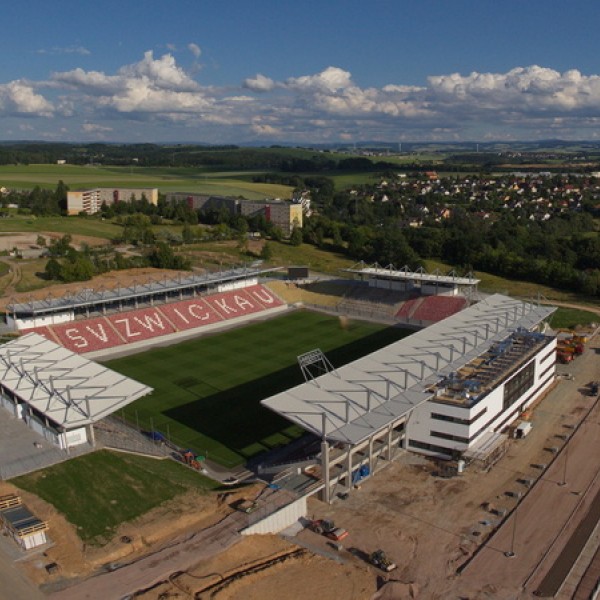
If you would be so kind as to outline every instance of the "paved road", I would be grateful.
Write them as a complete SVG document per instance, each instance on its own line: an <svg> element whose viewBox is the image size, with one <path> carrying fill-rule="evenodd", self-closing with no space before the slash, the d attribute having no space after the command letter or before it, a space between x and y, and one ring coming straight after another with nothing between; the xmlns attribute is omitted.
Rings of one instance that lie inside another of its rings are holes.
<svg viewBox="0 0 600 600"><path fill-rule="evenodd" d="M588 511L596 495L600 490L600 467L598 459L600 455L600 401L584 422L572 436L565 447L497 533L481 550L462 573L461 578L465 582L475 583L484 573L486 583L501 588L508 582L534 593L542 579L583 517ZM506 556L507 551L516 555L512 558ZM565 479L567 484L560 485Z"/></svg>
<svg viewBox="0 0 600 600"><path fill-rule="evenodd" d="M46 597L23 576L14 563L14 557L5 551L0 544L0 598L14 600L42 600ZM8 539L4 540L8 543Z"/></svg>

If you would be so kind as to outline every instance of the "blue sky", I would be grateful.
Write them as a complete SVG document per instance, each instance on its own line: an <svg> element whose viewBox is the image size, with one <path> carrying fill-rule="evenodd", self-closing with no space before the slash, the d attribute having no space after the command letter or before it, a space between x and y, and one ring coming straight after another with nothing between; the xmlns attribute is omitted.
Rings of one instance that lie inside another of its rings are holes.
<svg viewBox="0 0 600 600"><path fill-rule="evenodd" d="M600 138L600 10L595 0L375 0L358 2L354 0L220 0L77 0L24 0L3 9L0 43L0 139L38 139L52 141L80 141L245 143L251 141L304 144L364 140L401 141L434 140L595 139Z"/></svg>

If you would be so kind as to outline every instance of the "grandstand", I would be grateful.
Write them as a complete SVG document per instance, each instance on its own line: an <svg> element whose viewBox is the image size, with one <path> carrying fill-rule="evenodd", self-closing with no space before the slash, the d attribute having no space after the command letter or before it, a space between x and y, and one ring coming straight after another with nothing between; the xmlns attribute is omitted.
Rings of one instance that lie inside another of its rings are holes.
<svg viewBox="0 0 600 600"><path fill-rule="evenodd" d="M12 427L26 425L38 435L39 442L35 441L36 460L23 461L19 453L31 454L31 446L22 442L28 436L21 434L0 440L0 476L4 477L8 471L13 476L19 472L17 465L21 462L20 472L27 470L26 465L33 465L32 471L45 465L39 460L44 454L53 462L66 458L73 448L95 445L93 424L139 398L152 392L152 388L91 361L35 333L30 333L0 346L0 406L14 417L5 426ZM53 451L45 452L41 449L48 447Z"/></svg>
<svg viewBox="0 0 600 600"><path fill-rule="evenodd" d="M422 267L413 272L407 266L397 269L391 264L386 267L382 267L376 263L370 266L361 261L357 266L344 270L356 276L361 280L367 282L370 287L413 293L417 292L424 296L433 295L463 295L471 298L476 292L480 281L470 274L466 277L460 277L453 271L444 276L437 268L433 273L428 273Z"/></svg>
<svg viewBox="0 0 600 600"><path fill-rule="evenodd" d="M200 295L243 288L258 284L258 276L278 270L278 268L263 269L245 265L245 266L215 273L191 274L173 279L166 279L152 281L139 285L135 284L129 287L119 287L109 290L84 289L77 293L68 293L58 298L49 296L43 300L31 300L27 302L13 302L8 305L6 313L7 325L17 331L73 321L78 318L89 318L93 316L100 316L177 300L194 298Z"/></svg>
<svg viewBox="0 0 600 600"><path fill-rule="evenodd" d="M477 451L482 443L491 448L490 437L502 436L502 429L538 399L554 382L556 338L535 331L556 309L520 301L496 294L378 351L335 370L318 351L298 357L307 382L261 401L263 405L302 427L322 441L317 467L322 477L323 499L329 503L337 492L350 492L359 477L373 473L382 459L389 461L403 448L434 456L451 457ZM439 317L450 307L433 305L423 307L421 316ZM311 376L310 362L319 364ZM417 311L423 304L414 304L411 310Z"/></svg>
<svg viewBox="0 0 600 600"><path fill-rule="evenodd" d="M468 300L461 296L427 296L414 299L404 302L396 314L396 319L413 325L426 326L442 320L466 308L468 304Z"/></svg>
<svg viewBox="0 0 600 600"><path fill-rule="evenodd" d="M37 333L77 353L98 356L110 349L126 346L130 348L136 347L151 339L165 340L181 332L201 329L206 331L226 323L230 324L259 313L265 314L284 310L287 306L265 287L259 284L253 284L248 287L207 295L191 300L178 301L152 307L127 310L105 316L60 323L33 328L23 331Z"/></svg>

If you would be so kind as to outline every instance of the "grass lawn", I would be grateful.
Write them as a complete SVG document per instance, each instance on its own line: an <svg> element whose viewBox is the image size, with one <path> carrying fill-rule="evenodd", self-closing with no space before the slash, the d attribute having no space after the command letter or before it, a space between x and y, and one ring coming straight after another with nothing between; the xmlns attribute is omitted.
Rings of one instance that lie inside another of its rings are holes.
<svg viewBox="0 0 600 600"><path fill-rule="evenodd" d="M319 272L331 274L344 277L344 274L339 271L345 268L351 268L357 261L339 253L323 250L309 244L302 244L299 246L293 246L284 242L279 243L270 241L271 246L273 250L273 258L269 260L269 264L275 266L304 265L308 266L312 270Z"/></svg>
<svg viewBox="0 0 600 600"><path fill-rule="evenodd" d="M0 219L0 233L15 232L54 232L74 235L74 234L97 237L109 240L122 233L122 227L112 223L98 219L88 218L83 218L75 216L67 217L37 217L30 215L27 216L14 214L7 218Z"/></svg>
<svg viewBox="0 0 600 600"><path fill-rule="evenodd" d="M589 311L580 310L562 307L559 307L555 313L552 316L549 322L551 327L557 329L561 328L570 329L578 325L587 325L591 323L596 323L600 322L600 315Z"/></svg>
<svg viewBox="0 0 600 600"><path fill-rule="evenodd" d="M21 277L16 286L16 292L26 292L47 287L56 283L57 282L49 280L39 276L43 273L48 260L47 258L39 258L41 259L21 260L18 265L20 267Z"/></svg>
<svg viewBox="0 0 600 600"><path fill-rule="evenodd" d="M163 461L131 455L113 453L108 451L98 451L10 481L15 485L37 495L52 505L77 527L79 535L84 542L100 544L108 540L120 524L135 519L155 507L191 489L200 490L214 489L215 483L189 469L170 460Z"/></svg>
<svg viewBox="0 0 600 600"><path fill-rule="evenodd" d="M291 187L277 184L257 183L242 180L239 172L226 172L212 173L206 169L173 167L148 168L138 167L121 167L34 164L30 165L0 165L0 179L6 187L20 189L30 189L38 185L42 188L54 189L59 180L63 180L72 190L93 187L156 187L162 192L183 191L235 196L243 196L249 199L259 199L279 197L289 199L292 191Z"/></svg>
<svg viewBox="0 0 600 600"><path fill-rule="evenodd" d="M365 322L351 322L348 327L342 327L339 319L305 311L297 311L284 316L215 335L107 362L107 366L153 387L154 393L130 405L123 414L127 419L145 429L159 430L180 446L191 449L226 466L235 466L264 451L300 436L303 430L259 405L260 400L304 381L295 358L300 354L320 347L335 366L340 366L405 336L409 332Z"/></svg>

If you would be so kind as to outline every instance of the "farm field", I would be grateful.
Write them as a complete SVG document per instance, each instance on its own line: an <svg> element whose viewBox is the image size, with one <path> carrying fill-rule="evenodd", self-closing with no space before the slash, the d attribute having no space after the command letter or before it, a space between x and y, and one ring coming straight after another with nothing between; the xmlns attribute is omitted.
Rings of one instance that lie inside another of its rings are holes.
<svg viewBox="0 0 600 600"><path fill-rule="evenodd" d="M286 443L302 434L301 429L262 407L260 400L304 381L296 361L297 355L321 347L335 368L404 337L407 331L364 322L341 323L340 319L306 311L297 311L284 316L215 335L110 361L107 366L153 387L155 393L132 404L121 415L144 430L158 430L180 446L194 451L228 467L236 466L264 451Z"/></svg>
<svg viewBox="0 0 600 600"><path fill-rule="evenodd" d="M49 217L38 217L31 215L22 215L12 214L8 217L0 220L0 233L43 232L89 236L109 240L119 235L122 231L122 227L113 223L94 218L84 218L76 216L64 217L57 216Z"/></svg>
<svg viewBox="0 0 600 600"><path fill-rule="evenodd" d="M283 185L251 182L252 172L214 172L197 168L160 167L156 168L134 167L114 167L38 164L40 165L0 165L0 185L11 189L30 189L38 185L42 188L54 189L60 179L71 189L93 187L157 187L161 193L174 191L197 192L217 195L242 196L248 199L260 199L277 197L287 199L291 197L292 188Z"/></svg>

